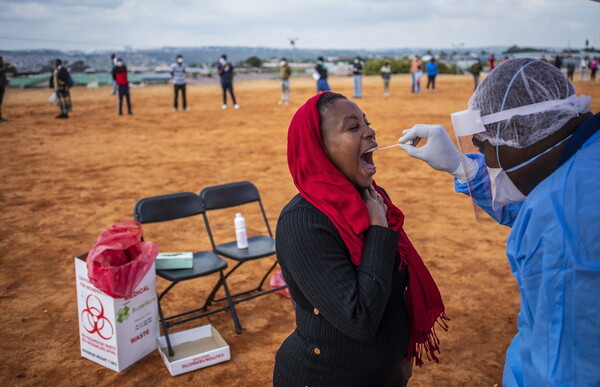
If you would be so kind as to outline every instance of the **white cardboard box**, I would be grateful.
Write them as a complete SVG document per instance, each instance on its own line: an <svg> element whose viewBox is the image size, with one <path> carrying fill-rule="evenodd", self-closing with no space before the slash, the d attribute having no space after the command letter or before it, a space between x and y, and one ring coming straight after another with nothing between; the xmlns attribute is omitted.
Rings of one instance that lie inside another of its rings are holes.
<svg viewBox="0 0 600 387"><path fill-rule="evenodd" d="M209 324L188 330L169 334L169 336L174 353L174 357L169 357L167 344L164 336L158 337L157 342L158 350L171 375L174 376L222 362L230 360L230 348L217 330Z"/></svg>
<svg viewBox="0 0 600 387"><path fill-rule="evenodd" d="M79 324L81 355L99 364L116 371L120 372L150 353L156 348L156 339L159 335L157 295L155 283L156 279L154 266L148 271L130 298L113 298L95 287L89 280L85 258L86 254L75 259Z"/></svg>

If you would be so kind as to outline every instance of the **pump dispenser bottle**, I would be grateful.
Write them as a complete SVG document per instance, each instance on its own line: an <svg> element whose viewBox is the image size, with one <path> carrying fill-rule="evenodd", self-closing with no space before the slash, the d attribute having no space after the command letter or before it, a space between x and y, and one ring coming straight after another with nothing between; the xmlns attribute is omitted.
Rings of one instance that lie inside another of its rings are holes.
<svg viewBox="0 0 600 387"><path fill-rule="evenodd" d="M236 240L238 249L244 249L248 248L248 241L245 220L240 212L236 214L234 221L235 230L236 234Z"/></svg>

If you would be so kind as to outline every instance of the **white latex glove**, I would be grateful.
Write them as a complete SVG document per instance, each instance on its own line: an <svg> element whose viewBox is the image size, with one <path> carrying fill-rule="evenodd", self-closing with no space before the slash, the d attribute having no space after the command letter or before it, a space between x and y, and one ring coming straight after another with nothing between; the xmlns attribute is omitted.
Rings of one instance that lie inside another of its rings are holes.
<svg viewBox="0 0 600 387"><path fill-rule="evenodd" d="M463 182L470 180L476 175L478 167L475 161L465 156L457 150L447 133L445 128L440 125L434 125L418 124L409 129L403 131L404 136L399 139L400 147L403 150L410 156L424 161L434 169L447 172L456 177ZM421 139L425 139L427 143L420 147L415 147Z"/></svg>

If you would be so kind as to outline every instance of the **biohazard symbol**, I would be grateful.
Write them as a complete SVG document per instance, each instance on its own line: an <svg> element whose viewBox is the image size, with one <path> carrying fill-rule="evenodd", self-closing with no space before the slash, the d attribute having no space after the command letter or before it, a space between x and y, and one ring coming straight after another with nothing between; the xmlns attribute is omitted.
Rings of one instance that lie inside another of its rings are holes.
<svg viewBox="0 0 600 387"><path fill-rule="evenodd" d="M81 319L84 329L91 334L97 333L102 339L107 340L113 337L114 331L112 324L105 316L103 306L100 300L96 296L89 294L86 300L86 308L82 312Z"/></svg>

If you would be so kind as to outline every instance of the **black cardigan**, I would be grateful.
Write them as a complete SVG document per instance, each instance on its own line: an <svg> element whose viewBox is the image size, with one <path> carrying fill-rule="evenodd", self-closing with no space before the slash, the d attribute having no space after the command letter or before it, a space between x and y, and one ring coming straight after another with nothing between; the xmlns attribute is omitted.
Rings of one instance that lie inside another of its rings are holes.
<svg viewBox="0 0 600 387"><path fill-rule="evenodd" d="M282 210L277 226L276 246L279 263L295 304L297 328L284 342L277 353L274 374L274 386L290 387L297 386L372 386L399 385L402 378L401 365L405 358L409 337L408 321L404 301L404 294L407 282L407 270L398 270L399 258L397 251L398 233L388 228L373 225L367 230L361 265L356 266L351 263L348 250L335 226L324 214L298 195Z"/></svg>

